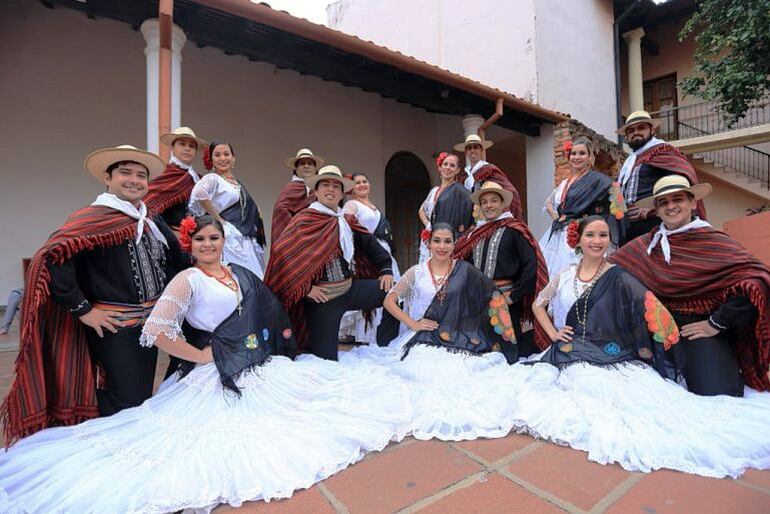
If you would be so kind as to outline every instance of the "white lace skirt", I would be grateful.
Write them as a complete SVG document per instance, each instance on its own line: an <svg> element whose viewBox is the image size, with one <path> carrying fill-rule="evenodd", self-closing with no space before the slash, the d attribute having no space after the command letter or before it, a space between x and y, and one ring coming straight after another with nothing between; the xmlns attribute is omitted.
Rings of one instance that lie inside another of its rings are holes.
<svg viewBox="0 0 770 514"><path fill-rule="evenodd" d="M225 245L223 249L222 260L226 263L233 263L238 264L250 270L262 280L266 269L264 257L264 248L258 244L256 238L245 237L231 224L227 222L224 224L225 232Z"/></svg>
<svg viewBox="0 0 770 514"><path fill-rule="evenodd" d="M214 364L199 366L179 382L169 379L162 390L143 405L75 426L47 429L21 441L0 456L0 512L161 513L189 509L206 513L221 502L237 506L248 500L265 500L290 497L294 490L306 488L359 460L365 452L380 450L392 440L404 437L410 416L407 392L401 383L376 366L349 368L311 357L295 363L284 357L274 357L272 361L240 378L241 398L223 390Z"/></svg>
<svg viewBox="0 0 770 514"><path fill-rule="evenodd" d="M419 345L413 346L405 359L401 360L401 346L413 336L415 332L409 331L396 339L386 348L372 346L355 348L349 352L341 352L339 358L342 365L352 368L377 364L391 370L408 384L412 406L411 435L419 439L437 438L448 441L503 437L508 434L513 426L517 395L509 388L515 379L508 371L509 366L501 353L492 353L476 356L449 352L444 349Z"/></svg>
<svg viewBox="0 0 770 514"><path fill-rule="evenodd" d="M706 397L692 394L674 382L664 379L647 365L623 364L605 368L581 363L560 370L548 364L540 363L533 365L516 364L509 368L511 376L517 378L510 391L519 399L515 415L517 430L588 452L589 459L603 464L615 462L627 470L648 472L655 469L666 468L710 477L739 476L748 468L770 469L770 393L759 393L748 388L744 399L726 396Z"/></svg>
<svg viewBox="0 0 770 514"><path fill-rule="evenodd" d="M562 229L552 234L552 229L550 225L538 243L540 247L547 265L550 279L556 276L559 272L573 264L577 264L581 258L576 253L567 243L567 229Z"/></svg>

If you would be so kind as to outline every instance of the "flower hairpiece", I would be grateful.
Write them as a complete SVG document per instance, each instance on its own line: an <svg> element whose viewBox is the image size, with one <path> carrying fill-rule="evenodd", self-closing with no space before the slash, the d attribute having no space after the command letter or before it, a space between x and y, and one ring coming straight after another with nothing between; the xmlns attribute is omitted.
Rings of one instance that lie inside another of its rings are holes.
<svg viewBox="0 0 770 514"><path fill-rule="evenodd" d="M446 152L442 152L440 153L439 153L435 160L437 169L441 167L442 164L445 159L449 154Z"/></svg>
<svg viewBox="0 0 770 514"><path fill-rule="evenodd" d="M207 145L204 149L202 157L203 162L205 169L210 171L213 167L213 162L212 162L210 149Z"/></svg>
<svg viewBox="0 0 770 514"><path fill-rule="evenodd" d="M573 144L571 140L570 140L563 142L563 150L566 157L568 158L570 154Z"/></svg>
<svg viewBox="0 0 770 514"><path fill-rule="evenodd" d="M579 226L579 222L576 220L574 220L568 224L567 229L567 243L570 248L576 249L579 242L580 235L578 230Z"/></svg>
<svg viewBox="0 0 770 514"><path fill-rule="evenodd" d="M180 237L179 235L180 244L183 250L189 253L191 252L191 235L196 228L197 228L197 224L195 220L192 216L186 216L180 223Z"/></svg>

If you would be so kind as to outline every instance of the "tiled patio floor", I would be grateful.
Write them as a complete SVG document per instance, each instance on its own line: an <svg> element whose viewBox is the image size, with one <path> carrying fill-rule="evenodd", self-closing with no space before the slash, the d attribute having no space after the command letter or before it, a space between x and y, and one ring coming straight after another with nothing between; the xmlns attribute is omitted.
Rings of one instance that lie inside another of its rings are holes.
<svg viewBox="0 0 770 514"><path fill-rule="evenodd" d="M529 436L514 434L502 439L450 443L409 439L388 447L385 451L367 456L364 460L307 490L297 492L288 500L249 503L237 509L221 505L215 513L359 513L372 514L396 512L451 513L516 513L549 514L553 513L670 514L770 514L770 471L750 471L738 480L726 479L710 479L669 471L659 471L648 474L628 472L615 465L604 466L588 461L585 453L534 439ZM19 329L16 325L9 335L0 337L0 395L4 396L11 383ZM165 369L167 358L159 359L158 379Z"/></svg>

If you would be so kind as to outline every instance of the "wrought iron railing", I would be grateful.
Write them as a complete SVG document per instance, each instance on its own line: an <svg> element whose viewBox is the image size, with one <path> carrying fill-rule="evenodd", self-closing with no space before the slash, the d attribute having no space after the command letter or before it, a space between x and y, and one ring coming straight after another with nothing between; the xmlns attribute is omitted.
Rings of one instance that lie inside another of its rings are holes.
<svg viewBox="0 0 770 514"><path fill-rule="evenodd" d="M661 120L661 125L657 132L658 137L667 140L679 140L727 132L741 128L745 128L770 123L770 99L766 98L752 106L741 119L731 125L726 122L719 104L708 102L682 106L650 113L652 117ZM731 148L702 152L694 154L725 168L725 172L747 177L749 181L760 183L763 188L770 189L770 154L758 149L747 146L738 146Z"/></svg>

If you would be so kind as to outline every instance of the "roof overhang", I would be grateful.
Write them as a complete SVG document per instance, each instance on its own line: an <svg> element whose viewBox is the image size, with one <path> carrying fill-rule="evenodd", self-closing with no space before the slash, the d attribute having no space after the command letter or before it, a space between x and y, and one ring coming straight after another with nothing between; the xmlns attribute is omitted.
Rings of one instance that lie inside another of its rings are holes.
<svg viewBox="0 0 770 514"><path fill-rule="evenodd" d="M515 96L373 43L247 0L174 0L174 23L183 28L189 40L199 47L209 46L218 48L230 55L245 55L249 60L269 63L281 69L288 69L378 94L435 113L455 115L478 114L487 115L494 111L498 98L503 100L503 114L496 125L531 136L538 136L541 123L556 123L569 119L568 115L550 110ZM129 0L40 0L48 7L59 5L83 11L90 18L102 17L126 22L137 30L144 20L158 17L158 0L143 2Z"/></svg>

